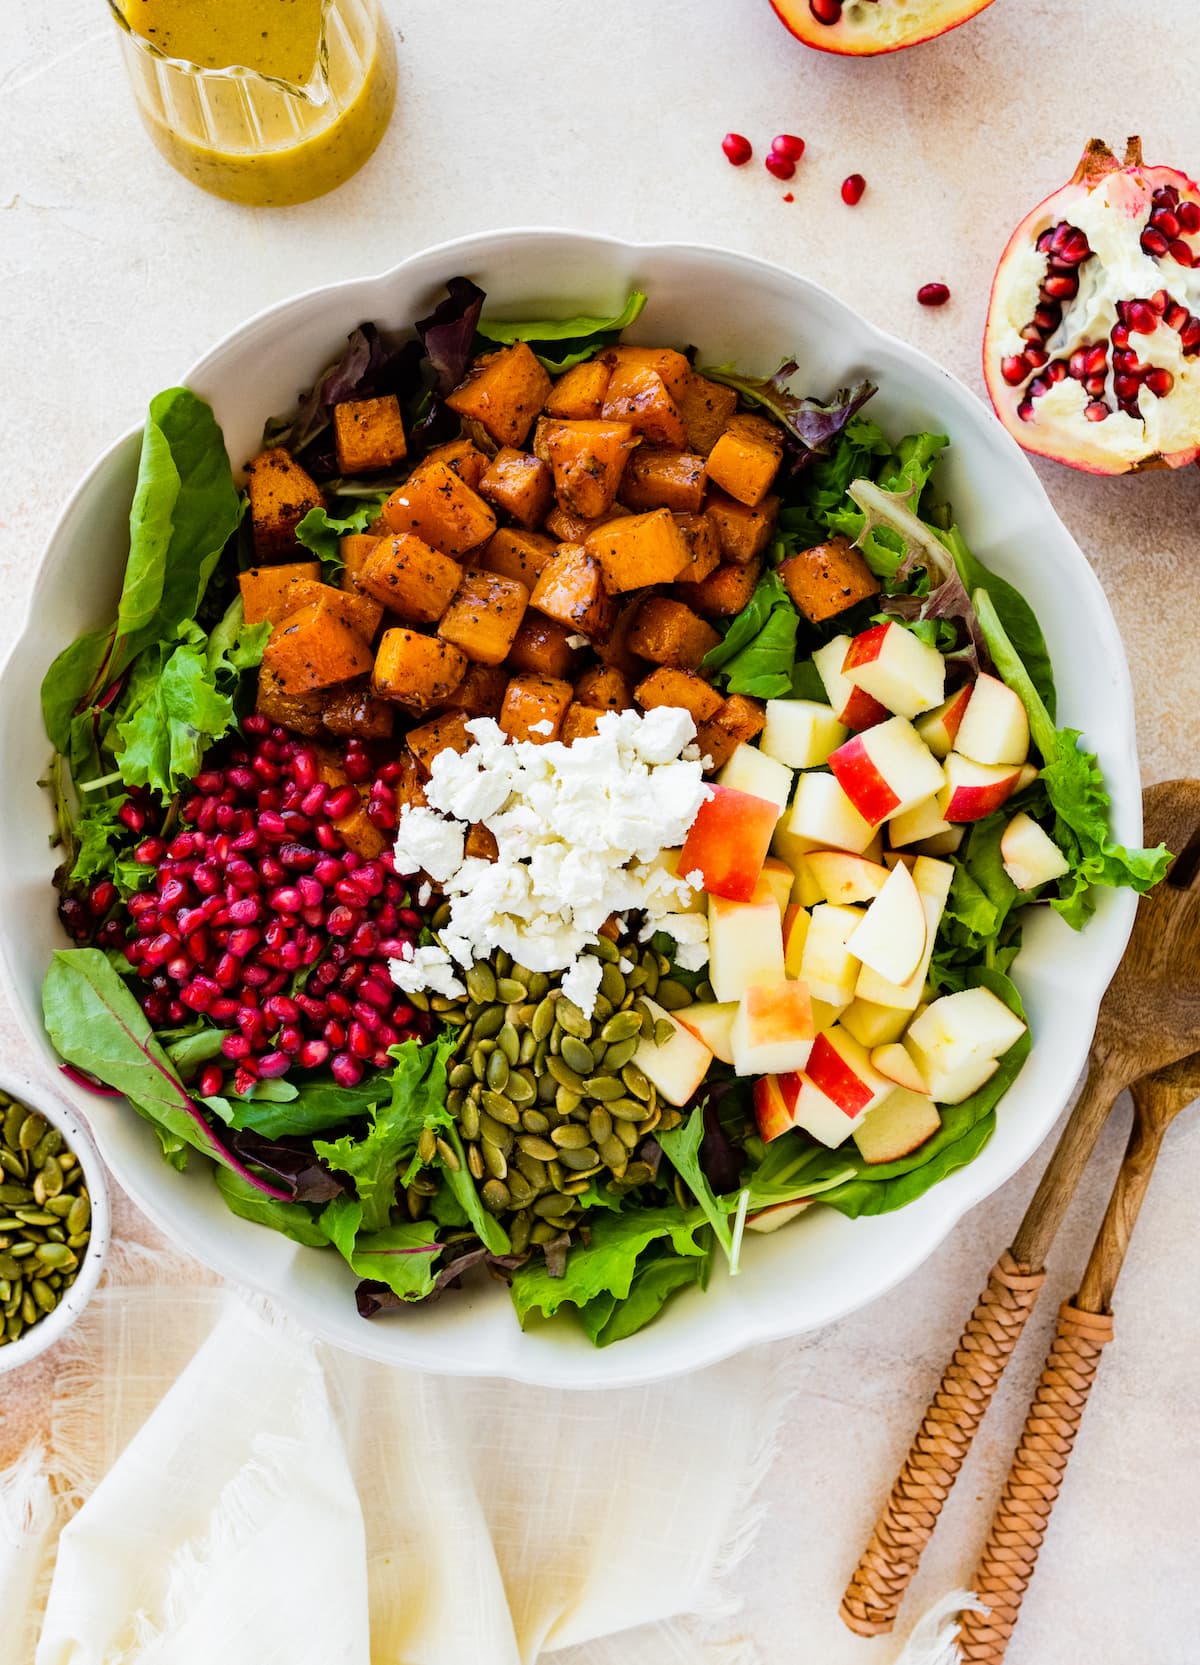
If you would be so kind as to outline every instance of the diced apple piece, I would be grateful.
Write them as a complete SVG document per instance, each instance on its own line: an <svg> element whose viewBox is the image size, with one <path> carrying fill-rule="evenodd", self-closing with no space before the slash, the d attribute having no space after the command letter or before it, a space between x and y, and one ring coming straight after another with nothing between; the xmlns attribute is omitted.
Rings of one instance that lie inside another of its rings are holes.
<svg viewBox="0 0 1200 1665"><path fill-rule="evenodd" d="M736 902L718 897L709 897L709 978L718 1002L737 1002L750 986L784 981L785 975L781 918L773 896L767 894L752 903Z"/></svg>
<svg viewBox="0 0 1200 1665"><path fill-rule="evenodd" d="M808 985L812 998L837 1006L845 1006L853 998L861 964L848 950L846 944L861 922L864 914L858 909L821 903L812 910L808 932L801 958L800 977Z"/></svg>
<svg viewBox="0 0 1200 1665"><path fill-rule="evenodd" d="M933 1002L910 1026L909 1039L938 1069L952 1071L981 1057L999 1058L1025 1033L1026 1025L989 989L978 987L943 996Z"/></svg>
<svg viewBox="0 0 1200 1665"><path fill-rule="evenodd" d="M839 782L830 774L808 773L799 778L792 807L785 822L786 832L814 841L811 848L840 849L860 854L867 850L874 837L874 827L856 808Z"/></svg>
<svg viewBox="0 0 1200 1665"><path fill-rule="evenodd" d="M932 1099L922 1092L902 1088L895 1091L863 1119L853 1131L855 1143L864 1161L869 1165L898 1161L920 1147L941 1128L941 1119Z"/></svg>
<svg viewBox="0 0 1200 1665"><path fill-rule="evenodd" d="M816 650L812 656L836 720L848 729L859 732L886 720L889 715L888 708L843 674L842 667L852 639L846 635L840 635Z"/></svg>
<svg viewBox="0 0 1200 1665"><path fill-rule="evenodd" d="M722 1003L708 1002L691 1004L676 1014L679 1022L699 1039L720 1062L733 1065L733 1055L731 1033L738 1006L735 1002Z"/></svg>
<svg viewBox="0 0 1200 1665"><path fill-rule="evenodd" d="M820 893L820 900L842 905L873 901L884 888L889 874L886 867L846 852L836 851L816 851L805 857L805 865Z"/></svg>
<svg viewBox="0 0 1200 1665"><path fill-rule="evenodd" d="M861 962L897 985L906 982L922 961L927 941L927 930L922 900L909 869L901 861L892 870L878 895L869 905L861 922L846 946Z"/></svg>
<svg viewBox="0 0 1200 1665"><path fill-rule="evenodd" d="M856 997L842 1012L840 1022L863 1046L870 1050L897 1042L904 1033L910 1020L909 1012L893 1007L878 1005Z"/></svg>
<svg viewBox="0 0 1200 1665"><path fill-rule="evenodd" d="M779 1076L767 1075L755 1080L752 1094L754 1113L760 1136L766 1144L794 1127L794 1111L799 1092L799 1076L793 1075L788 1078L788 1087Z"/></svg>
<svg viewBox="0 0 1200 1665"><path fill-rule="evenodd" d="M871 1064L879 1073L897 1085L914 1093L925 1094L926 1082L911 1053L897 1041L873 1048L870 1053Z"/></svg>
<svg viewBox="0 0 1200 1665"><path fill-rule="evenodd" d="M909 720L897 715L850 740L830 755L828 766L861 817L873 826L916 807L942 789L945 779L942 768L919 737Z"/></svg>
<svg viewBox="0 0 1200 1665"><path fill-rule="evenodd" d="M813 999L811 1003L812 1007L814 1030L819 1034L832 1028L839 1020L847 1007Z"/></svg>
<svg viewBox="0 0 1200 1665"><path fill-rule="evenodd" d="M789 904L784 913L783 928L785 974L790 978L798 978L803 954L810 926L810 917L805 907L797 904Z"/></svg>
<svg viewBox="0 0 1200 1665"><path fill-rule="evenodd" d="M1018 792L1024 791L1036 781L1040 772L1037 768L1027 762L1020 768L1016 790Z"/></svg>
<svg viewBox="0 0 1200 1665"><path fill-rule="evenodd" d="M801 981L751 986L743 996L734 1019L731 1037L736 1075L746 1076L802 1070L808 1059L815 1035L808 987Z"/></svg>
<svg viewBox="0 0 1200 1665"><path fill-rule="evenodd" d="M687 900L671 901L671 911L706 914L708 907L708 896L697 887L687 885ZM645 865L651 868L660 868L673 878L683 878L678 864L682 853L681 849L668 848L659 851L651 861Z"/></svg>
<svg viewBox="0 0 1200 1665"><path fill-rule="evenodd" d="M812 1199L800 1199L774 1204L746 1216L746 1230L761 1234L773 1233L790 1222L811 1206Z"/></svg>
<svg viewBox="0 0 1200 1665"><path fill-rule="evenodd" d="M716 779L720 785L771 802L777 806L779 817L787 809L793 789L793 774L791 769L759 748L744 742L738 745L729 760L717 774Z"/></svg>
<svg viewBox="0 0 1200 1665"><path fill-rule="evenodd" d="M841 669L844 676L895 714L910 719L940 704L944 697L945 661L941 653L898 622L891 621L873 626L853 639L846 653Z"/></svg>
<svg viewBox="0 0 1200 1665"><path fill-rule="evenodd" d="M914 882L921 893L944 904L948 897L953 881L955 869L952 864L921 855L912 869Z"/></svg>
<svg viewBox="0 0 1200 1665"><path fill-rule="evenodd" d="M774 802L720 785L714 785L691 825L680 854L680 873L686 878L697 872L701 875L703 889L711 895L738 901L749 901L761 873L779 815Z"/></svg>
<svg viewBox="0 0 1200 1665"><path fill-rule="evenodd" d="M956 737L971 697L971 685L967 684L958 689L933 710L927 712L916 720L915 726L920 737L936 757L943 759L954 749Z"/></svg>
<svg viewBox="0 0 1200 1665"><path fill-rule="evenodd" d="M947 759L945 766L945 784L938 795L938 804L942 814L948 823L962 823L980 820L997 811L1016 789L1020 778L1020 769L1012 765L984 765L954 751Z"/></svg>
<svg viewBox="0 0 1200 1665"><path fill-rule="evenodd" d="M1020 697L1002 681L987 674L980 674L973 687L970 700L954 741L954 749L977 763L995 765L1024 763L1029 750L1030 732L1026 709Z"/></svg>
<svg viewBox="0 0 1200 1665"><path fill-rule="evenodd" d="M918 856L914 853L889 849L884 855L883 864L889 872L899 865L903 865L911 872L915 865Z"/></svg>
<svg viewBox="0 0 1200 1665"><path fill-rule="evenodd" d="M802 859L805 854L815 848L824 847L817 841L793 834L787 830L790 813L777 826L771 845L772 853L784 861L794 874L798 876Z"/></svg>
<svg viewBox="0 0 1200 1665"><path fill-rule="evenodd" d="M767 856L759 881L759 886L766 885L774 896L782 915L788 907L795 881L795 876L789 866L777 856Z"/></svg>
<svg viewBox="0 0 1200 1665"><path fill-rule="evenodd" d="M913 868L912 876L921 898L926 924L926 945L921 961L910 978L903 983L897 983L881 975L872 968L864 966L857 981L855 992L856 998L879 1006L896 1008L903 1012L914 1012L920 1003L935 944L937 930L953 878L954 868L948 863L919 857Z"/></svg>
<svg viewBox="0 0 1200 1665"><path fill-rule="evenodd" d="M662 1046L644 1038L639 1043L633 1061L666 1101L675 1106L683 1106L690 1100L702 1082L713 1059L713 1053L697 1036L652 1000L646 1000L656 1024L665 1019L672 1024L673 1034Z"/></svg>
<svg viewBox="0 0 1200 1665"><path fill-rule="evenodd" d="M801 906L810 909L824 900L823 893L808 864L808 856L801 856L796 864L793 897Z"/></svg>
<svg viewBox="0 0 1200 1665"><path fill-rule="evenodd" d="M938 858L953 854L960 848L966 833L965 825L960 824L956 826L951 826L944 832L923 840L913 847L921 856Z"/></svg>
<svg viewBox="0 0 1200 1665"><path fill-rule="evenodd" d="M895 816L887 823L889 842L894 849L915 844L951 830L950 825L943 817L935 795L913 808Z"/></svg>
<svg viewBox="0 0 1200 1665"><path fill-rule="evenodd" d="M872 1067L868 1053L857 1040L839 1025L815 1039L804 1074L805 1078L840 1107L847 1116L858 1116L875 1107L893 1088L893 1084Z"/></svg>
<svg viewBox="0 0 1200 1665"><path fill-rule="evenodd" d="M987 1058L976 1059L952 1071L936 1066L918 1047L912 1045L913 1056L926 1081L929 1095L937 1104L952 1105L963 1102L986 1084L999 1067L998 1060Z"/></svg>
<svg viewBox="0 0 1200 1665"><path fill-rule="evenodd" d="M1059 848L1037 822L1023 812L1012 817L1001 836L1000 851L1003 865L1009 877L1018 889L1026 891L1065 875L1069 870L1069 863Z"/></svg>
<svg viewBox="0 0 1200 1665"><path fill-rule="evenodd" d="M792 769L807 769L822 766L831 752L848 739L848 728L838 720L831 706L808 700L775 699L766 702L766 724L759 739L759 750Z"/></svg>

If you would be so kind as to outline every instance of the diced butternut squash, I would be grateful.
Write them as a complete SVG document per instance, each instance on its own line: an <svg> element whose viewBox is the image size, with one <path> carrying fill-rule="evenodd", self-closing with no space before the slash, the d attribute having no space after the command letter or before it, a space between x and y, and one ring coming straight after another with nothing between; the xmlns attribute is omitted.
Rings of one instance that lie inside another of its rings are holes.
<svg viewBox="0 0 1200 1665"><path fill-rule="evenodd" d="M396 627L385 631L376 654L371 685L381 697L393 699L417 711L447 704L462 680L468 660L454 645L434 637L426 636L405 627Z"/></svg>
<svg viewBox="0 0 1200 1665"><path fill-rule="evenodd" d="M661 376L652 369L627 362L614 364L602 412L604 418L625 420L650 442L661 446L682 449L687 439L681 417Z"/></svg>
<svg viewBox="0 0 1200 1665"><path fill-rule="evenodd" d="M362 572L379 541L379 536L372 533L351 533L339 538L339 553L343 566L339 582L342 589L348 593L359 593L363 589L360 581Z"/></svg>
<svg viewBox="0 0 1200 1665"><path fill-rule="evenodd" d="M570 683L563 680L535 675L524 675L509 680L498 722L501 729L508 737L517 740L545 744L558 738L562 723L573 696L573 689Z"/></svg>
<svg viewBox="0 0 1200 1665"><path fill-rule="evenodd" d="M266 622L277 623L313 597L313 591L320 586L320 562L305 561L249 569L239 575L239 588L242 596L244 617L247 626Z"/></svg>
<svg viewBox="0 0 1200 1665"><path fill-rule="evenodd" d="M547 463L529 454L506 446L499 451L479 483L479 494L529 530L541 524L551 504L554 490L552 471Z"/></svg>
<svg viewBox="0 0 1200 1665"><path fill-rule="evenodd" d="M689 562L688 546L669 510L659 509L646 514L632 516L611 522L591 533L585 541L585 547L600 563L606 587L611 594L673 581Z"/></svg>
<svg viewBox="0 0 1200 1665"><path fill-rule="evenodd" d="M733 617L750 602L761 571L761 561L756 560L744 565L727 564L719 567L700 583L680 583L677 587L677 595L702 616L708 618Z"/></svg>
<svg viewBox="0 0 1200 1665"><path fill-rule="evenodd" d="M673 400L678 400L686 391L693 373L685 355L675 349L626 345L621 345L606 350L602 357L613 367L649 370L661 378Z"/></svg>
<svg viewBox="0 0 1200 1665"><path fill-rule="evenodd" d="M558 422L547 431L545 442L560 507L586 518L594 518L604 514L615 500L630 452L636 443L635 433L629 423L620 421Z"/></svg>
<svg viewBox="0 0 1200 1665"><path fill-rule="evenodd" d="M424 785L425 779L421 766L412 752L404 751L397 760L399 771L395 784L396 806L398 811L406 807L423 807L428 804Z"/></svg>
<svg viewBox="0 0 1200 1665"><path fill-rule="evenodd" d="M376 860L392 841L391 837L379 828L370 818L365 804L361 803L345 815L335 820L332 824L346 845L365 860Z"/></svg>
<svg viewBox="0 0 1200 1665"><path fill-rule="evenodd" d="M534 673L560 679L569 678L580 658L580 649L571 645L572 631L566 626L531 609L523 618L507 655L507 663L515 672Z"/></svg>
<svg viewBox="0 0 1200 1665"><path fill-rule="evenodd" d="M524 442L551 389L551 379L527 343L519 343L476 359L466 378L446 399L446 404L461 416L477 421L499 446L520 447Z"/></svg>
<svg viewBox="0 0 1200 1665"><path fill-rule="evenodd" d="M723 702L715 715L700 726L697 739L702 753L712 759L711 770L719 769L727 762L738 746L753 739L765 726L766 717L764 703L743 695L730 695Z"/></svg>
<svg viewBox="0 0 1200 1665"><path fill-rule="evenodd" d="M323 727L323 716L329 696L323 690L312 693L290 693L284 690L278 678L269 667L264 665L259 670L255 709L257 713L294 732L309 736L321 734Z"/></svg>
<svg viewBox="0 0 1200 1665"><path fill-rule="evenodd" d="M708 456L709 478L738 502L755 507L767 496L778 472L783 454L784 435L778 425L759 415L739 414L733 417Z"/></svg>
<svg viewBox="0 0 1200 1665"><path fill-rule="evenodd" d="M473 739L466 729L466 718L460 711L440 715L409 731L406 737L406 744L426 775L430 772L433 759L445 750L452 750L461 755L469 749Z"/></svg>
<svg viewBox="0 0 1200 1665"><path fill-rule="evenodd" d="M735 390L694 373L687 386L676 400L685 428L688 450L707 457L737 410L737 394Z"/></svg>
<svg viewBox="0 0 1200 1665"><path fill-rule="evenodd" d="M358 631L368 643L372 641L382 622L384 610L382 604L370 595L353 593L336 589L332 592L339 597L338 613Z"/></svg>
<svg viewBox="0 0 1200 1665"><path fill-rule="evenodd" d="M393 532L413 534L444 554L460 556L487 540L496 529L496 516L478 493L471 489L446 462L428 460L418 468L409 479L389 497L384 505L383 514Z"/></svg>
<svg viewBox="0 0 1200 1665"><path fill-rule="evenodd" d="M489 828L483 823L474 823L469 826L464 848L464 856L490 861L497 861L499 852L497 842Z"/></svg>
<svg viewBox="0 0 1200 1665"><path fill-rule="evenodd" d="M661 667L650 674L634 690L634 698L646 711L661 706L675 707L688 711L698 728L713 718L724 702L722 695L700 676L693 672Z"/></svg>
<svg viewBox="0 0 1200 1665"><path fill-rule="evenodd" d="M617 669L632 683L644 676L646 671L646 663L633 652L629 645L629 635L636 617L638 601L633 599L620 605L609 629L605 635L594 641L594 647L598 658L605 667Z"/></svg>
<svg viewBox="0 0 1200 1665"><path fill-rule="evenodd" d="M574 700L568 707L563 720L560 735L561 743L569 745L575 740L594 736L597 732L600 718L606 714L603 710L583 704L578 700Z"/></svg>
<svg viewBox="0 0 1200 1665"><path fill-rule="evenodd" d="M682 571L677 581L697 583L710 575L720 563L720 553L716 535L712 523L706 514L676 513L674 517L687 545L689 553L689 563Z"/></svg>
<svg viewBox="0 0 1200 1665"><path fill-rule="evenodd" d="M406 456L406 438L398 399L393 394L378 397L339 403L333 407L334 440L339 471L343 477L375 472L392 467Z"/></svg>
<svg viewBox="0 0 1200 1665"><path fill-rule="evenodd" d="M812 622L820 623L879 593L880 584L860 552L841 536L789 557L778 567L779 575L789 595L801 613Z"/></svg>
<svg viewBox="0 0 1200 1665"><path fill-rule="evenodd" d="M583 545L563 544L541 571L531 597L531 605L546 616L595 641L602 641L608 633L613 614L612 605L605 587L600 562Z"/></svg>
<svg viewBox="0 0 1200 1665"><path fill-rule="evenodd" d="M679 669L696 670L709 651L720 643L721 637L717 631L683 603L664 595L651 595L641 602L629 635L629 645L634 652L653 663Z"/></svg>
<svg viewBox="0 0 1200 1665"><path fill-rule="evenodd" d="M632 708L633 694L629 679L621 670L611 666L599 665L586 670L576 681L576 697L578 701L590 707L620 711Z"/></svg>
<svg viewBox="0 0 1200 1665"><path fill-rule="evenodd" d="M560 543L582 543L593 530L613 519L627 516L632 512L619 502L615 502L602 514L595 517L583 517L556 505L547 515L543 530Z"/></svg>
<svg viewBox="0 0 1200 1665"><path fill-rule="evenodd" d="M322 594L277 625L265 648L262 663L277 679L283 692L295 694L328 687L363 674L371 668L372 654L366 638L345 618L344 605L351 599L335 589L322 586Z"/></svg>
<svg viewBox="0 0 1200 1665"><path fill-rule="evenodd" d="M393 731L394 709L389 703L372 695L367 687L356 687L337 690L327 697L323 718L325 728L331 733L339 736L378 740L390 738Z"/></svg>
<svg viewBox="0 0 1200 1665"><path fill-rule="evenodd" d="M441 461L448 466L474 490L478 490L479 484L489 465L489 457L467 437L461 437L430 450L425 462Z"/></svg>
<svg viewBox="0 0 1200 1665"><path fill-rule="evenodd" d="M454 691L450 703L455 710L461 711L465 718L488 717L495 718L499 714L507 681L507 674L502 668L470 662L461 682Z"/></svg>
<svg viewBox="0 0 1200 1665"><path fill-rule="evenodd" d="M456 561L432 548L420 538L410 533L378 540L375 550L361 574L361 587L391 612L410 624L436 624L449 606L462 581L462 569Z"/></svg>
<svg viewBox="0 0 1200 1665"><path fill-rule="evenodd" d="M461 650L469 660L489 665L499 665L507 655L529 603L529 591L525 585L483 568L468 568L452 602L438 625L438 635Z"/></svg>
<svg viewBox="0 0 1200 1665"><path fill-rule="evenodd" d="M285 449L276 447L260 453L250 464L248 474L248 493L255 553L263 562L283 559L296 550L295 529L310 510L323 505L324 499L319 487Z"/></svg>
<svg viewBox="0 0 1200 1665"><path fill-rule="evenodd" d="M596 358L570 368L554 382L544 407L548 415L566 420L592 420L600 417L611 373L610 366L601 358Z"/></svg>
<svg viewBox="0 0 1200 1665"><path fill-rule="evenodd" d="M710 491L704 514L713 526L722 561L745 564L763 554L773 535L781 501L777 496L769 496L756 507L749 507L720 492Z"/></svg>
<svg viewBox="0 0 1200 1665"><path fill-rule="evenodd" d="M475 557L477 564L523 584L531 591L539 575L555 551L556 545L553 539L537 533L501 527Z"/></svg>
<svg viewBox="0 0 1200 1665"><path fill-rule="evenodd" d="M697 513L702 507L706 483L706 470L703 456L642 445L630 458L621 486L621 499L636 513L663 507L684 513Z"/></svg>

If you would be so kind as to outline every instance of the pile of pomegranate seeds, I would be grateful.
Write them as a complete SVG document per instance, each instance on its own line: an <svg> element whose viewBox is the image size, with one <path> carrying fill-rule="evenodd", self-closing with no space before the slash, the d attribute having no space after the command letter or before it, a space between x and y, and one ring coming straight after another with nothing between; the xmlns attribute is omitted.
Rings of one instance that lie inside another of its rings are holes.
<svg viewBox="0 0 1200 1665"><path fill-rule="evenodd" d="M202 771L182 807L179 830L170 838L145 837L135 850L136 861L155 867L154 884L127 902L128 925L118 916L101 925L95 939L104 947L120 947L148 987L141 1004L155 1028L186 1024L198 1015L229 1031L221 1048L240 1094L257 1081L327 1066L340 1086L355 1086L369 1067L389 1067L388 1048L414 1036L427 1039L432 1020L406 1003L390 979L387 961L417 939L423 920L407 903L405 884L394 873L390 849L369 861L348 848L333 823L360 804L356 785L326 786L312 747L262 718L248 717L243 726L249 745L232 751L223 767ZM367 814L383 831L395 825L394 783L399 765L374 766L362 746L351 740L342 765L351 781L372 782ZM116 899L113 885L103 880L78 907L94 919L110 911ZM212 1062L200 1072L199 1093L207 1096L222 1092L225 1070ZM146 825L146 809L131 799L121 817L137 833ZM296 976L311 967L300 988Z"/></svg>
<svg viewBox="0 0 1200 1665"><path fill-rule="evenodd" d="M1174 186L1163 186L1154 192L1149 223L1141 237L1141 248L1149 255L1160 258L1168 254L1180 265L1189 268L1196 263L1196 255L1183 237L1200 231L1200 205L1190 200L1181 200L1179 191Z"/></svg>

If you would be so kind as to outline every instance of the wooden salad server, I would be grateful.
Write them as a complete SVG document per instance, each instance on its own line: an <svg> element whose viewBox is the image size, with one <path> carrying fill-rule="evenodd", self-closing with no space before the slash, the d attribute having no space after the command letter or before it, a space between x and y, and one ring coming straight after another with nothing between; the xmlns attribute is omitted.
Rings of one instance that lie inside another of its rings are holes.
<svg viewBox="0 0 1200 1665"><path fill-rule="evenodd" d="M1126 1153L1077 1295L1060 1309L1055 1336L971 1585L989 1611L962 1613L959 1650L966 1665L1000 1665L1015 1627L1099 1365L1103 1347L1113 1336L1111 1300L1167 1129L1175 1117L1200 1097L1200 1052L1133 1086L1134 1118Z"/></svg>
<svg viewBox="0 0 1200 1665"><path fill-rule="evenodd" d="M1044 1281L1046 1256L1113 1104L1124 1088L1194 1052L1200 1035L1200 888L1195 883L1200 865L1200 780L1183 780L1154 785L1144 793L1145 842L1179 852L1164 882L1140 901L1128 948L1102 1003L1091 1048L1085 1085L1012 1243L996 1263L919 1428L842 1601L841 1616L850 1629L865 1636L890 1632L905 1592Z"/></svg>

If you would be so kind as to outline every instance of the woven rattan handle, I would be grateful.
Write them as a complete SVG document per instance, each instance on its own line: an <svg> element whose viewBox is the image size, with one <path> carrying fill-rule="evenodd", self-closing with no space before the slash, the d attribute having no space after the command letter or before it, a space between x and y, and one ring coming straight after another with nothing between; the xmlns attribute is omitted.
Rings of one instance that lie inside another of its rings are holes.
<svg viewBox="0 0 1200 1665"><path fill-rule="evenodd" d="M1062 1481L1105 1344L1112 1338L1113 1327L1110 1315L1088 1313L1067 1302L1060 1311L1057 1331L971 1586L989 1612L963 1614L959 1645L965 1665L998 1665L1004 1659Z"/></svg>
<svg viewBox="0 0 1200 1665"><path fill-rule="evenodd" d="M891 1631L902 1599L997 1386L1041 1289L1045 1274L1019 1262L1007 1250L994 1268L915 1437L906 1460L842 1600L841 1617L849 1628L864 1637Z"/></svg>

